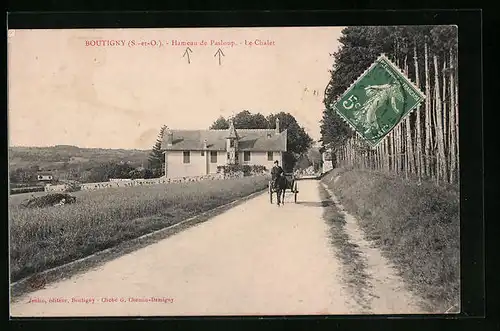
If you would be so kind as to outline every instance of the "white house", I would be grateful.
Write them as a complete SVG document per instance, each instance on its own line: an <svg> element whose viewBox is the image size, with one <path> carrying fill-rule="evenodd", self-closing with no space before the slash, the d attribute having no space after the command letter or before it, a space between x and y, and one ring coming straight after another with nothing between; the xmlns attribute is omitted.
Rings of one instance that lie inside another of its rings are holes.
<svg viewBox="0 0 500 331"><path fill-rule="evenodd" d="M37 180L40 181L49 181L53 180L53 175L51 173L45 172L40 172L38 173L37 174Z"/></svg>
<svg viewBox="0 0 500 331"><path fill-rule="evenodd" d="M280 131L278 118L275 129L240 129L236 130L232 120L229 121L230 127L225 130L167 130L162 143L162 149L165 156L165 177L170 178L175 178L187 176L197 176L216 173L218 166L230 164L253 165L263 165L268 169L272 168L274 161L278 160L282 166L283 160L283 154L287 149L287 130Z"/></svg>
<svg viewBox="0 0 500 331"><path fill-rule="evenodd" d="M326 151L322 153L322 172L325 173L333 169L332 155L331 151Z"/></svg>

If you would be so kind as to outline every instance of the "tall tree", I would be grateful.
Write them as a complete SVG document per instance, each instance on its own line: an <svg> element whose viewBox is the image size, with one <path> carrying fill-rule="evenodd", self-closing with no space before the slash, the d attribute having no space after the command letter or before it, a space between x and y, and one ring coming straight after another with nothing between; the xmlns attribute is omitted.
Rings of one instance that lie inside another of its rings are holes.
<svg viewBox="0 0 500 331"><path fill-rule="evenodd" d="M285 171L292 171L294 166L300 155L306 153L313 143L313 139L307 133L304 128L300 126L294 116L289 113L281 112L267 116L268 128L275 128L277 118L279 119L280 127L280 131L287 130L287 152L284 153L284 163Z"/></svg>
<svg viewBox="0 0 500 331"><path fill-rule="evenodd" d="M214 130L224 130L229 128L229 123L224 117L220 116L217 120L216 119L209 128L209 129Z"/></svg>
<svg viewBox="0 0 500 331"><path fill-rule="evenodd" d="M422 168L423 164L422 157L422 141L421 114L420 110L421 108L419 104L415 112L416 114L416 123L415 121L416 133L415 145L416 153L416 168L417 180L420 182L422 174ZM420 87L419 71L417 51L417 40L414 36L414 67L416 87Z"/></svg>
<svg viewBox="0 0 500 331"><path fill-rule="evenodd" d="M294 169L299 170L304 170L311 166L312 164L309 158L304 154L299 157L294 167Z"/></svg>
<svg viewBox="0 0 500 331"><path fill-rule="evenodd" d="M449 124L450 136L450 144L449 148L450 152L451 167L450 172L450 182L454 183L457 167L456 148L457 132L455 128L456 119L455 116L455 102L456 104L455 95L455 85L454 70L453 53L450 47L449 54L450 76L450 120Z"/></svg>
<svg viewBox="0 0 500 331"><path fill-rule="evenodd" d="M336 114L334 110L330 108L323 111L323 117L320 122L320 132L322 137L321 140L323 146L328 145L331 149L336 150L340 149L340 147L344 146L347 140L352 134L351 130L340 117Z"/></svg>
<svg viewBox="0 0 500 331"><path fill-rule="evenodd" d="M415 162L413 144L413 139L411 120L411 116L407 116L405 124L406 130L404 134L406 138L405 151L404 150L406 162L405 167L405 173L407 179L409 177L409 173L415 169ZM408 53L405 53L404 64L404 71L407 76L409 76L409 68ZM409 46L407 49L409 50Z"/></svg>
<svg viewBox="0 0 500 331"><path fill-rule="evenodd" d="M149 158L148 157L149 168L152 172L152 177L161 177L164 172L164 161L165 163L163 152L161 147L164 135L167 128L164 124L160 130L158 137L151 151Z"/></svg>
<svg viewBox="0 0 500 331"><path fill-rule="evenodd" d="M311 146L313 142L313 140L305 130L297 121L294 116L289 113L281 112L280 113L268 115L267 118L268 128L275 128L277 118L279 119L280 131L286 130L288 131L287 140L287 146L289 151L299 154L305 153Z"/></svg>
<svg viewBox="0 0 500 331"><path fill-rule="evenodd" d="M315 171L319 170L322 165L322 155L319 150L320 149L314 148L310 148L307 152L307 157L312 164L314 168Z"/></svg>
<svg viewBox="0 0 500 331"><path fill-rule="evenodd" d="M259 113L253 114L249 110L244 110L238 113L237 113L233 120L234 120L234 125L236 129L243 129L247 128L260 129L266 129L274 127L274 123L269 123L265 116Z"/></svg>
<svg viewBox="0 0 500 331"><path fill-rule="evenodd" d="M434 111L436 122L435 121L436 135L437 156L436 171L436 180L438 184L443 176L444 171L444 150L443 145L444 141L443 136L442 113L441 110L441 96L439 80L439 73L438 60L436 54L433 55L434 71L435 80L434 83Z"/></svg>
<svg viewBox="0 0 500 331"><path fill-rule="evenodd" d="M265 129L269 128L269 124L265 116L259 113L253 114L247 110L243 110L235 115L233 118L233 122L236 129L246 129L250 128L259 129ZM209 129L216 130L223 130L229 128L229 120L221 116L213 122Z"/></svg>
<svg viewBox="0 0 500 331"><path fill-rule="evenodd" d="M428 44L425 40L424 49L425 77L425 93L427 97L425 101L425 126L426 130L425 137L425 149L426 171L426 175L431 178L432 174L432 165L433 161L431 152L432 144L432 134L431 101L432 99L430 93L431 89L430 84L430 77L428 61Z"/></svg>

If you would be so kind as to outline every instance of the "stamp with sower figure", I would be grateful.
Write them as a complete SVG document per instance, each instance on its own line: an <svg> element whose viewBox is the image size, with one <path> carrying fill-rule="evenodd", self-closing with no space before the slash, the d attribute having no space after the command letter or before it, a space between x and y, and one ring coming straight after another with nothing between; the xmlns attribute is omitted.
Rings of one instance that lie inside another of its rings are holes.
<svg viewBox="0 0 500 331"><path fill-rule="evenodd" d="M338 114L374 149L394 128L403 119L424 100L425 96L383 53L347 90L337 101L333 106Z"/></svg>

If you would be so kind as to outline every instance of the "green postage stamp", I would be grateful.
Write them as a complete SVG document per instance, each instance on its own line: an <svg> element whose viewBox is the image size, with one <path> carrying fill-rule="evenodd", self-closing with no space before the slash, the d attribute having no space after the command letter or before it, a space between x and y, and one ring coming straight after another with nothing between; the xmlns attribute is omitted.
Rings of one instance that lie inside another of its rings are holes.
<svg viewBox="0 0 500 331"><path fill-rule="evenodd" d="M394 128L404 118L426 97L401 71L398 67L382 54L348 89L336 102L334 106L336 112L374 149Z"/></svg>

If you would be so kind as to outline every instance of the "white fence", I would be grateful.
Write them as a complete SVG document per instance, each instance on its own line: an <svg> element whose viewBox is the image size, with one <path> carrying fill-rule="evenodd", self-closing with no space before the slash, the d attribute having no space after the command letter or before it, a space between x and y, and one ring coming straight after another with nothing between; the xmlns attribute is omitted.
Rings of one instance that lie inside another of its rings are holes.
<svg viewBox="0 0 500 331"><path fill-rule="evenodd" d="M243 177L243 173L239 173L237 174L227 175L219 174L213 174L191 177L169 178L138 179L111 179L107 182L87 183L80 184L80 189L85 191L102 189L107 188L142 186L161 184L177 183L192 182L196 182L204 180L220 180L232 178L238 178ZM49 185L51 184L45 186L45 192L59 192L64 191L70 186L66 184L58 185Z"/></svg>
<svg viewBox="0 0 500 331"><path fill-rule="evenodd" d="M45 192L61 192L66 190L69 186L70 185L65 184L55 185L47 184L45 187Z"/></svg>

